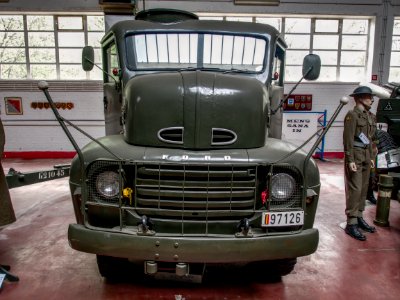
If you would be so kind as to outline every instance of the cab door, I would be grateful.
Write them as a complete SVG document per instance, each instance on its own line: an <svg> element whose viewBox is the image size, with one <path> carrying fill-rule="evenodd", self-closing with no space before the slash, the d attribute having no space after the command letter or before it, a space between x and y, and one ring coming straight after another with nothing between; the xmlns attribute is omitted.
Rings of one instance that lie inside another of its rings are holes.
<svg viewBox="0 0 400 300"><path fill-rule="evenodd" d="M276 46L276 49L273 62L272 75L272 80L270 96L271 110L269 136L275 138L280 139L282 132L282 108L278 108L280 103L284 96L284 82L285 60L285 48L278 43Z"/></svg>
<svg viewBox="0 0 400 300"><path fill-rule="evenodd" d="M110 39L103 48L104 69L106 72L104 75L104 97L103 102L104 106L105 128L106 135L120 134L122 131L121 112L122 98L120 82L120 65L119 63L117 47L114 39Z"/></svg>

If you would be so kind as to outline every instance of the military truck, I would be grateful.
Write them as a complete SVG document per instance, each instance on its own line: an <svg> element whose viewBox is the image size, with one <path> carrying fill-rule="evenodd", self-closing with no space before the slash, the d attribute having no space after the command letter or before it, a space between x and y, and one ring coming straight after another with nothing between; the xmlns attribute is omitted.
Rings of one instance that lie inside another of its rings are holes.
<svg viewBox="0 0 400 300"><path fill-rule="evenodd" d="M109 278L123 274L120 268L129 263L139 263L146 274L155 276L163 272L170 272L179 277L191 276L199 266L218 264L235 264L272 265L266 272L274 270L283 275L292 272L297 257L309 255L316 251L319 238L318 230L313 227L320 189L319 171L310 154L281 139L282 115L281 109L284 87L286 44L276 29L269 25L253 23L200 20L193 14L158 10L139 14L135 20L120 21L112 26L101 41L104 78L104 104L106 127L106 136L91 142L78 153L71 165L70 184L76 223L69 226L68 237L71 247L79 251L96 254L99 270L102 276ZM319 76L320 61L316 54L304 58L303 77L309 81ZM89 72L94 66L93 49L87 46L83 51L83 69Z"/></svg>

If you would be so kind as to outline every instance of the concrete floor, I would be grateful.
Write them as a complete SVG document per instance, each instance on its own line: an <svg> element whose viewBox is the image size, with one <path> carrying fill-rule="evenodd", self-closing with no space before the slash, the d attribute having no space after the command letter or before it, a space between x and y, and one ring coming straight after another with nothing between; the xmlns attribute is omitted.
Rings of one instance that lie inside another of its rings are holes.
<svg viewBox="0 0 400 300"><path fill-rule="evenodd" d="M322 189L315 226L320 230L320 242L317 252L307 257L299 258L294 271L289 275L277 280L260 280L261 274L251 276L245 275L238 269L224 269L211 271L203 284L189 284L164 281L147 281L138 276L132 280L120 283L111 283L106 281L99 275L94 255L77 252L69 247L67 239L67 225L75 221L69 193L68 179L65 178L10 190L18 221L0 230L0 263L11 265L13 273L20 277L20 281L16 283L5 282L0 293L0 299L175 299L325 299L400 299L400 205L397 201L391 200L390 217L390 227L377 229L377 233L367 235L367 242L359 242L346 235L339 225L345 221L344 212L343 161L318 162L321 171ZM42 170L50 168L55 164L69 162L65 160L6 160L2 161L6 173L11 166L18 171ZM371 223L375 216L375 206L366 206L365 219Z"/></svg>

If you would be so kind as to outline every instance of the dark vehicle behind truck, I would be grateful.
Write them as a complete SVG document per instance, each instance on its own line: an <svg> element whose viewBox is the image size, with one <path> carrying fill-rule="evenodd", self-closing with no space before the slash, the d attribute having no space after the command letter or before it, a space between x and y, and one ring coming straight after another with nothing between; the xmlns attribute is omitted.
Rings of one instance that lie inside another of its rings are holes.
<svg viewBox="0 0 400 300"><path fill-rule="evenodd" d="M76 224L69 225L68 236L71 247L80 251L96 254L100 273L106 277L119 276L121 266L130 262L144 265L144 273L154 275L170 269L177 276L184 277L192 274L190 266L213 264L272 263L283 276L292 270L298 257L311 254L316 251L318 243L318 230L313 227L320 190L320 180L317 165L308 155L291 144L280 139L282 123L280 106L283 98L286 45L275 28L264 24L198 20L191 13L184 18L167 19L168 11L158 11L159 16L151 21L148 13L135 20L117 22L106 34L102 42L106 136L88 144L72 162L70 177L70 185L76 219ZM320 63L318 56L310 55L304 59L303 78L312 80L318 78ZM83 50L83 67L87 71L93 68L93 51L90 47Z"/></svg>

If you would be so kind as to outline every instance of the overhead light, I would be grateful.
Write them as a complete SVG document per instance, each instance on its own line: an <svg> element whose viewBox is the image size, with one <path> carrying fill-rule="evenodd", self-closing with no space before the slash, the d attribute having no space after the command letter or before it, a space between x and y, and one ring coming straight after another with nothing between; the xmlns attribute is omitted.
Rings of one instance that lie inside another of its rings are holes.
<svg viewBox="0 0 400 300"><path fill-rule="evenodd" d="M276 6L280 4L280 0L234 0L234 4L237 5L266 5L270 6L274 5Z"/></svg>

